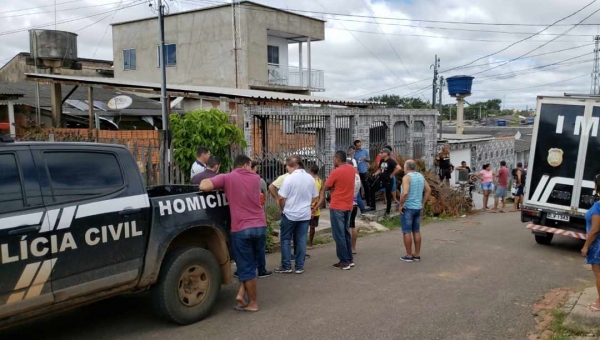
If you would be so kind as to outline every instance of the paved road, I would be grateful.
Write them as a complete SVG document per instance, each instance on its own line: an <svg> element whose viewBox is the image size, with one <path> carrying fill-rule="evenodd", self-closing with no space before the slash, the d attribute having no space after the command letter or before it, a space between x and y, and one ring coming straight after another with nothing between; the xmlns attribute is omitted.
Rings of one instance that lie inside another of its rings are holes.
<svg viewBox="0 0 600 340"><path fill-rule="evenodd" d="M0 339L84 339L88 340L111 339L167 339L171 340L208 339L226 340L231 339L316 339L524 339L527 332L535 327L531 312L533 303L541 298L545 292L556 287L581 287L591 285L592 275L579 255L580 241L557 236L551 247L539 246L518 220L518 214L488 214L466 219L430 224L423 228L424 246L421 263L403 263L398 259L403 255L400 231L394 231L361 238L358 246L357 267L350 271L336 271L331 266L335 260L333 244L314 249L303 275L279 275L259 281L260 312L253 314L234 312L232 308L236 289L233 285L224 288L212 316L200 323L185 327L173 326L154 316L144 293L115 298L30 323L0 334ZM276 266L278 254L268 257L270 267Z"/></svg>

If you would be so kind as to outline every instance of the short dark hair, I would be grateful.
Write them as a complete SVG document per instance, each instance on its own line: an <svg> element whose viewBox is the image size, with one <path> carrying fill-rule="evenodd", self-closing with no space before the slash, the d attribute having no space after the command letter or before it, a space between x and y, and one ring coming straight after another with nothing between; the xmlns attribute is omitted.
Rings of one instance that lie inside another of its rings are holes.
<svg viewBox="0 0 600 340"><path fill-rule="evenodd" d="M501 161L500 164L502 166L506 166L506 161Z"/></svg>
<svg viewBox="0 0 600 340"><path fill-rule="evenodd" d="M523 166L522 162L518 162L517 165L517 167L523 167Z"/></svg>
<svg viewBox="0 0 600 340"><path fill-rule="evenodd" d="M258 160L252 160L251 163L251 168L253 169L260 165L260 161Z"/></svg>
<svg viewBox="0 0 600 340"><path fill-rule="evenodd" d="M359 143L361 143L361 140L355 140L353 143L354 147L355 146Z"/></svg>
<svg viewBox="0 0 600 340"><path fill-rule="evenodd" d="M355 146L351 145L350 147L349 145L348 151L353 150L355 150Z"/></svg>
<svg viewBox="0 0 600 340"><path fill-rule="evenodd" d="M209 168L213 168L216 166L220 165L221 163L220 159L218 157L214 156L211 155L207 161L206 165L208 169Z"/></svg>
<svg viewBox="0 0 600 340"><path fill-rule="evenodd" d="M462 163L466 164L468 162L464 161L461 161L461 165Z"/></svg>
<svg viewBox="0 0 600 340"><path fill-rule="evenodd" d="M301 156L297 155L293 155L289 157L288 157L286 161L286 163L288 166L292 166L297 165L300 169L304 169L304 165Z"/></svg>
<svg viewBox="0 0 600 340"><path fill-rule="evenodd" d="M315 164L313 165L309 168L309 172L316 175L317 173L318 175L319 170L319 166Z"/></svg>
<svg viewBox="0 0 600 340"><path fill-rule="evenodd" d="M334 158L337 158L340 162L345 163L347 158L347 155L345 151L340 151L342 150L338 151L334 154Z"/></svg>
<svg viewBox="0 0 600 340"><path fill-rule="evenodd" d="M202 155L210 152L210 151L207 147L203 146L198 146L197 151L197 155L198 157Z"/></svg>
<svg viewBox="0 0 600 340"><path fill-rule="evenodd" d="M384 150L386 148L390 150L391 151L393 151L393 149L390 145L386 145L385 147L384 145Z"/></svg>
<svg viewBox="0 0 600 340"><path fill-rule="evenodd" d="M491 165L488 163L486 164L484 164L482 169L484 170Z"/></svg>
<svg viewBox="0 0 600 340"><path fill-rule="evenodd" d="M234 168L241 168L245 165L249 163L251 163L251 159L247 156L242 154L237 156L236 157L234 161Z"/></svg>

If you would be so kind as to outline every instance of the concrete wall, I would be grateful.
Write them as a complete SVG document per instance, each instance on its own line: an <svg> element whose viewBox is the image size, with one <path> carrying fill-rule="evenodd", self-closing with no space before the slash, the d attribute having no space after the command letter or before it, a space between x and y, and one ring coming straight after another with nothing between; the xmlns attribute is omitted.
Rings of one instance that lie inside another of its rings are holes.
<svg viewBox="0 0 600 340"><path fill-rule="evenodd" d="M20 54L16 56L8 63L0 69L0 81L12 83L22 82L26 81L25 73L35 73L35 66L26 64L27 55ZM109 75L101 74L96 71L98 69L110 70L111 68L110 64L106 62L87 60L84 59L79 61L82 65L82 70L62 69L54 69L54 74L73 76L100 77L109 77ZM39 68L37 73L50 74L52 70Z"/></svg>
<svg viewBox="0 0 600 340"><path fill-rule="evenodd" d="M267 36L267 45L274 46L278 46L279 48L279 66L284 67L288 66L289 62L288 61L289 57L288 56L288 40L283 38L271 36Z"/></svg>
<svg viewBox="0 0 600 340"><path fill-rule="evenodd" d="M165 43L177 43L177 66L167 67L168 83L178 84L235 87L235 63L233 49L233 21L231 7L227 6L203 11L189 12L165 17ZM267 29L271 29L303 36L309 36L314 39L324 39L324 22L245 3L240 9L240 31L241 39L238 52L239 88L249 88L250 79L260 80L264 82L268 81L267 60ZM154 82L160 82L160 73L157 63L156 51L158 28L156 19L152 19L112 25L115 78ZM123 49L136 48L136 70L123 70ZM287 56L280 56L280 61L287 60Z"/></svg>

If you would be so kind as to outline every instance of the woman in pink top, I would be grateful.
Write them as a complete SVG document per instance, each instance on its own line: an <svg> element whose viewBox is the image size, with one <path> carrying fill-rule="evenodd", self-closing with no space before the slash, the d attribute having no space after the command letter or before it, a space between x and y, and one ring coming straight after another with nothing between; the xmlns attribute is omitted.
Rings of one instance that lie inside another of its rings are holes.
<svg viewBox="0 0 600 340"><path fill-rule="evenodd" d="M491 164L484 164L482 170L475 175L481 180L481 187L483 191L483 202L484 210L488 210L488 202L489 196L493 190L493 180L495 175L491 169Z"/></svg>

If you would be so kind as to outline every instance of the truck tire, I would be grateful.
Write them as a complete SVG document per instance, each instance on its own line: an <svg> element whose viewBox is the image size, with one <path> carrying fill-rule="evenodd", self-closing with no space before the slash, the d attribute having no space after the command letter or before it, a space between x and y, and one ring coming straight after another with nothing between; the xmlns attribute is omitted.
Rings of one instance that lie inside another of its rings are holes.
<svg viewBox="0 0 600 340"><path fill-rule="evenodd" d="M158 280L151 293L153 306L156 313L170 321L178 324L185 325L199 321L207 316L217 300L220 291L222 279L222 273L218 262L212 253L202 248L196 247L186 247L169 252L163 261Z"/></svg>
<svg viewBox="0 0 600 340"><path fill-rule="evenodd" d="M538 244L545 245L550 245L551 242L553 238L554 234L550 233L547 233L544 235L535 234L535 240Z"/></svg>

